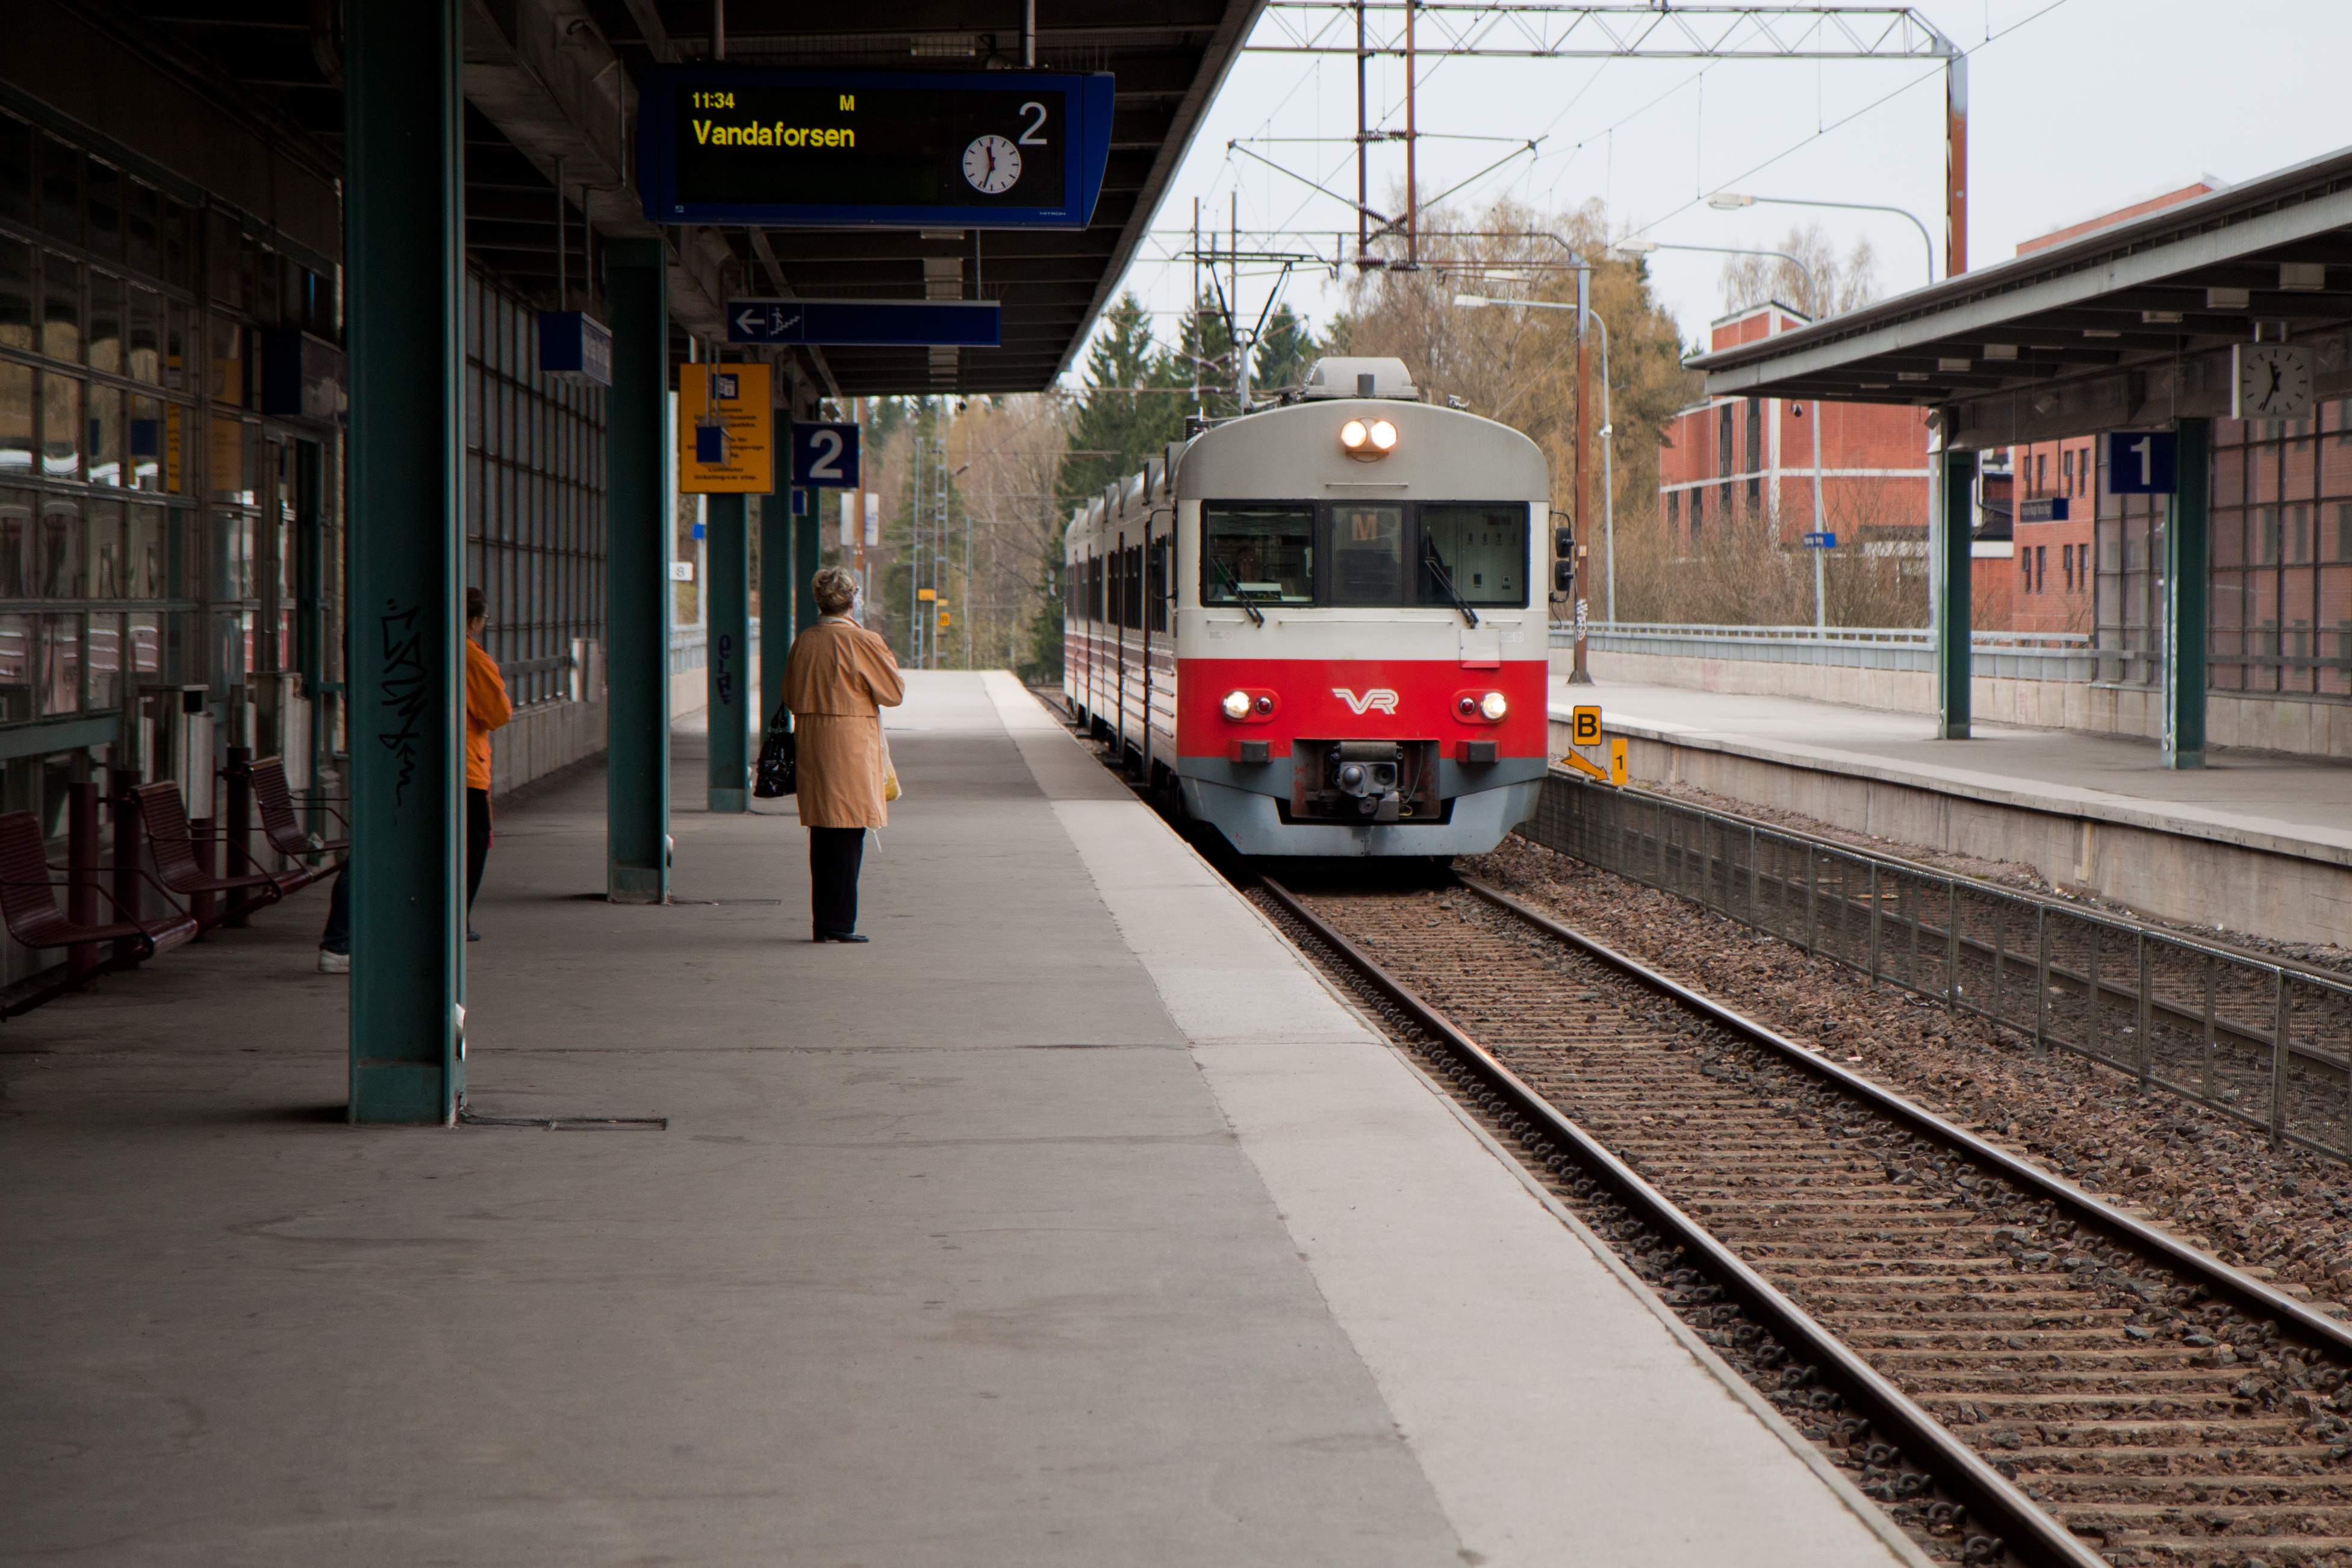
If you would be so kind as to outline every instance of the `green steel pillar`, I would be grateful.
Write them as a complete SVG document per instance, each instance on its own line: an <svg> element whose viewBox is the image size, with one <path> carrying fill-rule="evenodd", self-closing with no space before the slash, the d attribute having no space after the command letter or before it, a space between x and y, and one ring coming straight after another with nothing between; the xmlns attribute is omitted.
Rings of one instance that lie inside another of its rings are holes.
<svg viewBox="0 0 2352 1568"><path fill-rule="evenodd" d="M2176 483L2166 535L2165 577L2162 765L2175 770L2204 767L2208 682L2210 562L2209 557L2210 440L2211 421L2201 418L2177 419Z"/></svg>
<svg viewBox="0 0 2352 1568"><path fill-rule="evenodd" d="M1977 454L1971 450L1946 450L1940 454L1940 526L1929 547L1937 552L1935 658L1938 708L1938 737L1945 739L1969 739L1971 731L1973 481L1977 472Z"/></svg>
<svg viewBox="0 0 2352 1568"><path fill-rule="evenodd" d="M352 838L349 1120L359 1123L450 1124L462 1098L463 889L462 530L460 514L462 245L459 25L457 0L344 0L345 190L350 412L349 681Z"/></svg>
<svg viewBox="0 0 2352 1568"><path fill-rule="evenodd" d="M761 502L760 565L761 612L760 722L771 718L783 689L783 673L794 631L793 527L788 463L778 464L780 483ZM790 452L790 412L776 411L773 451Z"/></svg>
<svg viewBox="0 0 2352 1568"><path fill-rule="evenodd" d="M746 497L740 493L713 493L708 497L705 550L707 580L704 587L708 637L706 670L709 727L709 810L715 813L741 813L747 809L749 765L748 741L751 725L749 637L749 545Z"/></svg>
<svg viewBox="0 0 2352 1568"><path fill-rule="evenodd" d="M608 460L606 583L608 726L608 897L614 903L663 903L667 900L669 789L668 693L671 520L667 513L666 415L668 390L667 259L661 240L616 237L604 247L613 344L614 383L608 394Z"/></svg>
<svg viewBox="0 0 2352 1568"><path fill-rule="evenodd" d="M813 579L821 567L822 521L817 503L823 491L806 490L799 492L808 510L795 515L793 521L794 543L793 574L794 593L795 626L803 628L814 626L821 616L814 594Z"/></svg>

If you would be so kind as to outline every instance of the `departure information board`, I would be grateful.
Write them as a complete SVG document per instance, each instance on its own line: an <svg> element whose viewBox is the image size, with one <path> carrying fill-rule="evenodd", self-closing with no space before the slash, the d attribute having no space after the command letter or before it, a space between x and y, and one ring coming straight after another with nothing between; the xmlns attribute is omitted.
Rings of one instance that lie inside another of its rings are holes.
<svg viewBox="0 0 2352 1568"><path fill-rule="evenodd" d="M1113 95L1109 75L778 72L712 68L654 68L641 84L638 174L647 220L662 224L712 223L774 227L1083 228L1091 217L1107 163Z"/></svg>

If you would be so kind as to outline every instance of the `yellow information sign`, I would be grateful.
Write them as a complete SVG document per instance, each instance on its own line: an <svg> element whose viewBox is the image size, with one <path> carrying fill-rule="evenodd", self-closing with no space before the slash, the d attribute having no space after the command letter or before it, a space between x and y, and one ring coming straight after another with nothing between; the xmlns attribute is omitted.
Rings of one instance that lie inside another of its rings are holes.
<svg viewBox="0 0 2352 1568"><path fill-rule="evenodd" d="M918 590L919 602L932 602L936 597L936 590L929 588L921 588Z"/></svg>
<svg viewBox="0 0 2352 1568"><path fill-rule="evenodd" d="M1603 783L1622 786L1628 783L1627 740L1622 737L1606 737L1608 765L1605 769L1571 749L1559 759L1563 764ZM1603 742L1602 710L1599 706L1577 706L1571 710L1570 738L1571 747L1599 745Z"/></svg>
<svg viewBox="0 0 2352 1568"><path fill-rule="evenodd" d="M678 490L688 493L770 493L774 490L773 418L769 366L763 363L685 364L681 366L677 422Z"/></svg>

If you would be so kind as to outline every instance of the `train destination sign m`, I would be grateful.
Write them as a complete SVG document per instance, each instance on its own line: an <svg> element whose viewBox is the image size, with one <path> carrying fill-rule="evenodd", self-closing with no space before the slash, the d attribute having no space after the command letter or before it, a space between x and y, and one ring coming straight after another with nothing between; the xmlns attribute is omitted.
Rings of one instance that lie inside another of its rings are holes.
<svg viewBox="0 0 2352 1568"><path fill-rule="evenodd" d="M1108 74L794 72L697 67L650 69L641 84L637 171L647 220L660 224L722 224L775 227L1011 228L1083 229L1089 222L1102 185L1109 142L1114 80Z"/></svg>

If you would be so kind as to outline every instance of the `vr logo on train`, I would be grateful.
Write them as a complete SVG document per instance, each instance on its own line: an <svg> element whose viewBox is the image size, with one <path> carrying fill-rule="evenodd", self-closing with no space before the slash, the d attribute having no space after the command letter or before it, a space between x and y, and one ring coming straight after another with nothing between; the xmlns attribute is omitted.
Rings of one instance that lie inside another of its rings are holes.
<svg viewBox="0 0 2352 1568"><path fill-rule="evenodd" d="M1350 689L1334 688L1331 693L1347 703L1354 714L1360 717L1369 710L1376 710L1391 717L1395 714L1399 701L1398 692L1386 689L1370 689L1360 699Z"/></svg>

